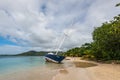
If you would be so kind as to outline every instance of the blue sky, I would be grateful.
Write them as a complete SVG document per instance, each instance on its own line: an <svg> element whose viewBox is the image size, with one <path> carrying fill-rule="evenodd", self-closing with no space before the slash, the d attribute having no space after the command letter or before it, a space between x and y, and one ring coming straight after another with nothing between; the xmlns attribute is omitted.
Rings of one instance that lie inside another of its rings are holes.
<svg viewBox="0 0 120 80"><path fill-rule="evenodd" d="M7 45L17 45L17 44L7 39L5 39L5 38L0 36L0 46Z"/></svg>
<svg viewBox="0 0 120 80"><path fill-rule="evenodd" d="M120 2L119 0L108 0L110 1L104 0L65 0L61 1L55 0L15 0L13 3L13 0L0 0L0 54L16 54L30 50L35 50L39 51L46 50L56 50L56 48L59 44L60 40L64 33L67 33L68 36L64 42L64 44L61 48L60 50L67 50L74 47L78 47L87 42L92 42L92 33L94 29L94 27L99 27L102 23L114 19L112 18L120 13L120 9L118 6L116 9L115 5Z"/></svg>

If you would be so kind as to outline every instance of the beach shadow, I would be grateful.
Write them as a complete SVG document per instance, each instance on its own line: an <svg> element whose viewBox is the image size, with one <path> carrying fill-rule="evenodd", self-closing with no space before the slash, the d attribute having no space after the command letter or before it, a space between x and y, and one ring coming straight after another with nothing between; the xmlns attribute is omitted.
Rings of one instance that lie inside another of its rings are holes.
<svg viewBox="0 0 120 80"><path fill-rule="evenodd" d="M97 66L98 65L94 63L84 62L74 62L72 63L76 66L74 67L80 68L84 68Z"/></svg>

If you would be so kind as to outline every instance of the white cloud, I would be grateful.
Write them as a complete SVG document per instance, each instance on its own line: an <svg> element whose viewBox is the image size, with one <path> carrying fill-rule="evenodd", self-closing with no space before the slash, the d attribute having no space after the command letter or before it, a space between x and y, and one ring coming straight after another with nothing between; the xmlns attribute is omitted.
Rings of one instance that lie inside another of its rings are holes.
<svg viewBox="0 0 120 80"><path fill-rule="evenodd" d="M116 8L114 4L119 3L119 0L108 0L110 1L104 0L66 0L62 1L52 0L14 0L16 1L10 0L0 0L0 36L4 37L20 45L19 47L40 47L37 49L44 50L50 50L55 48L64 32L69 31L67 32L69 36L65 41L63 46L62 47L63 50L67 49L84 44L86 42L91 42L92 40L92 36L91 34L94 29L94 27L100 26L103 22L111 20L113 17L120 13L120 12L119 8ZM74 25L70 27L71 23L74 23Z"/></svg>

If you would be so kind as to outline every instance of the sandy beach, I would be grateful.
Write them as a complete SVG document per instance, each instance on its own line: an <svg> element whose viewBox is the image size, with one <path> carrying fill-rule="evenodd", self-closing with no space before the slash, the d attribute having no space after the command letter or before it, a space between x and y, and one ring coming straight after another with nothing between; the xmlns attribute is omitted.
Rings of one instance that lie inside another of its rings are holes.
<svg viewBox="0 0 120 80"><path fill-rule="evenodd" d="M89 61L80 60L79 58L70 58L69 57L70 61L74 62L78 61L76 62L88 62L97 64L97 66L90 67L86 68L75 67L74 65L74 67L70 67L59 71L59 73L54 76L52 80L120 80L120 65L118 64L105 64L97 63Z"/></svg>
<svg viewBox="0 0 120 80"><path fill-rule="evenodd" d="M3 75L0 76L0 80L120 80L120 65L118 64L106 64L98 63L90 61L80 60L80 58L68 58L63 61L63 64L49 65L49 66L47 65L46 67L40 68L39 67L33 68L29 70L19 71L21 72L16 72L11 74ZM89 63L91 64L88 64Z"/></svg>

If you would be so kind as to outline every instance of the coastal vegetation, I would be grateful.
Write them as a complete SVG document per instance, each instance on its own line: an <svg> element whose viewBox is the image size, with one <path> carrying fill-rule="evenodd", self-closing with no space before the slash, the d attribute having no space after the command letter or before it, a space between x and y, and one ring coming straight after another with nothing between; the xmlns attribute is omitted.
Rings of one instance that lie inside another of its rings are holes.
<svg viewBox="0 0 120 80"><path fill-rule="evenodd" d="M93 40L94 41L90 43L86 43L81 46L82 47L77 47L69 50L62 55L67 56L77 56L77 57L79 56L84 58L88 58L92 59L105 61L108 60L120 60L120 13L119 15L114 17L114 19L108 22L103 23L101 26L97 27L96 26L92 34ZM116 5L119 6L119 5L120 4Z"/></svg>

